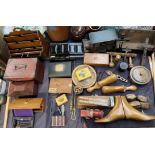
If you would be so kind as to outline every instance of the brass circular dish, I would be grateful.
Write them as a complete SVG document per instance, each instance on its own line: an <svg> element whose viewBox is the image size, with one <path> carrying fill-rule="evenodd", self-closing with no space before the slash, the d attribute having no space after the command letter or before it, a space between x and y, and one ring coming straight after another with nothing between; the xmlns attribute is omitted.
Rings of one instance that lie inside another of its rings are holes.
<svg viewBox="0 0 155 155"><path fill-rule="evenodd" d="M150 69L149 71L146 67L142 66L137 66L133 67L130 71L130 77L133 82L137 84L143 85L149 83L151 80L151 74Z"/></svg>
<svg viewBox="0 0 155 155"><path fill-rule="evenodd" d="M72 80L74 84L79 86L83 88L88 88L94 85L96 81L96 72L93 67L92 67L88 65L81 65L77 66L73 71L72 74ZM91 73L91 77L82 81L78 81L77 77L76 76L76 71L83 68L85 68L88 67L88 69L89 69Z"/></svg>

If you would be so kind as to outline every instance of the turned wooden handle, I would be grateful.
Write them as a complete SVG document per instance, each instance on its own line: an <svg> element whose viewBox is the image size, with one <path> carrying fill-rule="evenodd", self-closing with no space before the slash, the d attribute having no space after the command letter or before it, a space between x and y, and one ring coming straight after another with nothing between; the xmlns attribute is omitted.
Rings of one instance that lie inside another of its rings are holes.
<svg viewBox="0 0 155 155"><path fill-rule="evenodd" d="M123 85L119 86L103 86L102 89L102 93L106 93L104 94L111 93L120 92L124 92L128 90L133 90L133 91L137 90L137 87L133 85L128 87L127 87Z"/></svg>
<svg viewBox="0 0 155 155"><path fill-rule="evenodd" d="M96 89L99 89L103 86L105 86L114 82L118 80L116 79L118 79L116 74L113 74L109 76L102 80L98 82L93 86L87 89L87 91L91 93L92 92Z"/></svg>
<svg viewBox="0 0 155 155"><path fill-rule="evenodd" d="M113 74L109 76L102 80L98 82L97 82L100 87L105 86L109 84L114 83L116 80L117 82L117 78L118 79L116 74Z"/></svg>
<svg viewBox="0 0 155 155"><path fill-rule="evenodd" d="M101 87L97 84L99 83L95 83L95 85L87 89L87 92L91 93L92 92L96 89L100 89Z"/></svg>
<svg viewBox="0 0 155 155"><path fill-rule="evenodd" d="M134 85L130 85L132 86L125 87L125 88L124 92L128 90L136 91L137 89L138 88Z"/></svg>
<svg viewBox="0 0 155 155"><path fill-rule="evenodd" d="M132 61L132 57L129 57L129 68L133 68L134 66L133 62Z"/></svg>

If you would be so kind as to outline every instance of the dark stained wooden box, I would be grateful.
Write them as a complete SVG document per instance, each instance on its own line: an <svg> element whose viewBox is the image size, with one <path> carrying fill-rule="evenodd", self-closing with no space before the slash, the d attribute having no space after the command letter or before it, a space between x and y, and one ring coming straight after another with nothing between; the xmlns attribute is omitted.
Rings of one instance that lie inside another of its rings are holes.
<svg viewBox="0 0 155 155"><path fill-rule="evenodd" d="M8 62L5 72L4 77L4 79L11 81L27 81L34 80L38 82L42 82L44 75L44 67L42 63L36 58L15 58L13 59L9 59Z"/></svg>
<svg viewBox="0 0 155 155"><path fill-rule="evenodd" d="M10 82L9 88L8 91L8 95L11 96L15 96L13 97L19 96L17 97L21 96L19 97L30 96L37 96L38 92L38 84L34 81L23 81L21 82Z"/></svg>

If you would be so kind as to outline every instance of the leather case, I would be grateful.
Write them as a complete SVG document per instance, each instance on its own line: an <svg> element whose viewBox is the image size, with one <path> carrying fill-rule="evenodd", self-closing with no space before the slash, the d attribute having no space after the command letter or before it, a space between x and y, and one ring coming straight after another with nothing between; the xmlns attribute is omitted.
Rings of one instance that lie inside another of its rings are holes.
<svg viewBox="0 0 155 155"><path fill-rule="evenodd" d="M84 58L84 64L92 65L93 66L109 66L109 54L104 54L100 53L102 54L98 53L85 53Z"/></svg>
<svg viewBox="0 0 155 155"><path fill-rule="evenodd" d="M34 80L38 82L42 82L44 75L44 67L42 63L36 58L15 58L13 59L9 59L4 76L4 79L11 81L27 81Z"/></svg>
<svg viewBox="0 0 155 155"><path fill-rule="evenodd" d="M51 78L50 80L49 89L49 93L60 94L60 93L64 93L71 94L72 90L72 79L70 78Z"/></svg>
<svg viewBox="0 0 155 155"><path fill-rule="evenodd" d="M0 80L0 95L5 95L6 91L6 81L5 81L1 79Z"/></svg>
<svg viewBox="0 0 155 155"><path fill-rule="evenodd" d="M40 32L41 31L37 31L25 30L20 28L15 28L13 31L6 35L4 35L4 39L6 42L7 43L11 58L12 57L40 57L47 58L49 54L49 47L47 42L44 38ZM18 31L16 30L18 29Z"/></svg>
<svg viewBox="0 0 155 155"><path fill-rule="evenodd" d="M69 62L53 62L49 64L49 77L71 77L71 61L67 61Z"/></svg>
<svg viewBox="0 0 155 155"><path fill-rule="evenodd" d="M38 84L34 81L22 81L20 82L10 82L9 88L8 91L8 95L11 96L16 96L14 97L18 96L22 97L27 96L37 96L38 92Z"/></svg>
<svg viewBox="0 0 155 155"><path fill-rule="evenodd" d="M24 109L22 110L28 109L26 110L31 109L35 111L33 112L43 112L45 108L45 103L44 105L45 99L43 98L18 98L20 99L15 99L14 101L10 103L9 108L11 110L17 110L21 109L19 110Z"/></svg>

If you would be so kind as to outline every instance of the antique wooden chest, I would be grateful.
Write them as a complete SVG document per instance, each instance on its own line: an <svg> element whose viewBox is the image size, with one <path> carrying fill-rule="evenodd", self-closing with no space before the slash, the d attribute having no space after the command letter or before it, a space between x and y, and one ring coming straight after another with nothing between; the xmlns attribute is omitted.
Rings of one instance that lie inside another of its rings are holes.
<svg viewBox="0 0 155 155"><path fill-rule="evenodd" d="M38 82L42 82L44 75L44 68L42 63L36 58L15 58L13 59L9 59L4 76L4 79L11 81L25 81L34 80Z"/></svg>
<svg viewBox="0 0 155 155"><path fill-rule="evenodd" d="M41 31L36 31L26 30L19 28L15 28L13 31L6 35L4 35L4 39L7 43L10 55L10 57L41 57L45 58L48 57L48 53L49 49L47 41L44 38L40 32Z"/></svg>
<svg viewBox="0 0 155 155"><path fill-rule="evenodd" d="M22 97L27 96L37 96L38 92L38 84L34 81L22 81L20 82L10 82L9 88L8 91L8 95L11 96L15 96L13 97L18 96Z"/></svg>

